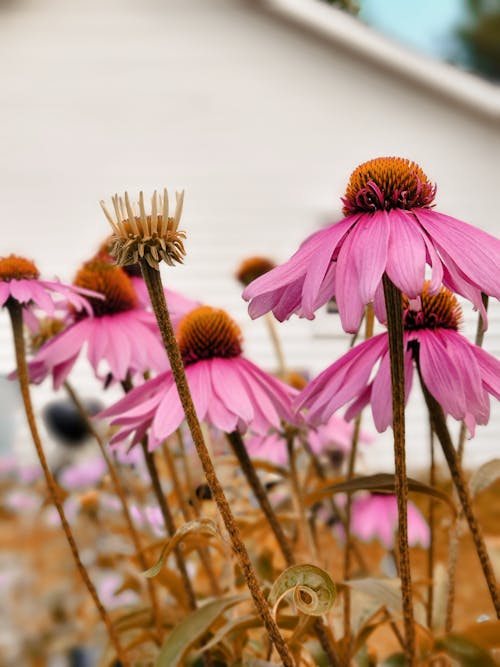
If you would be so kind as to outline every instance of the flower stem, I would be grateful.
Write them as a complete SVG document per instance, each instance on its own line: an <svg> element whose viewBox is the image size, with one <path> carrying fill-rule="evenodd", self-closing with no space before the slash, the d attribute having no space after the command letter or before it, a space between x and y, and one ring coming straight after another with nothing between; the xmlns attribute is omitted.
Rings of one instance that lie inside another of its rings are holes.
<svg viewBox="0 0 500 667"><path fill-rule="evenodd" d="M117 657L125 667L130 665L111 620L100 599L97 591L80 557L77 545L64 511L55 480L49 468L42 445L35 419L29 386L29 375L26 360L23 326L22 307L16 300L9 299L7 305L11 321L14 341L18 376L20 387L28 423L37 453L45 478L51 499L59 515L62 527L78 570L88 591L92 598L99 614L107 629L110 640L114 647Z"/></svg>
<svg viewBox="0 0 500 667"><path fill-rule="evenodd" d="M168 468L175 492L177 496L183 517L186 522L191 521L194 508L192 510L185 498L175 464L174 458L170 449L169 442L165 442L162 447L162 451ZM222 593L213 569L208 548L200 546L197 549L200 559L205 569L213 595L218 596Z"/></svg>
<svg viewBox="0 0 500 667"><path fill-rule="evenodd" d="M435 549L435 500L431 495L428 502L428 520L430 536L430 541L427 553L427 578L429 583L427 592L426 619L428 628L432 630L433 624L434 588L434 571ZM429 434L430 454L429 477L429 486L434 487L436 482L434 430L430 422Z"/></svg>
<svg viewBox="0 0 500 667"><path fill-rule="evenodd" d="M147 438L143 438L141 444L146 464L152 483L153 489L161 511L167 533L171 537L175 534L176 528L172 513L162 488L153 452L149 452ZM197 608L196 596L191 583L184 558L178 544L174 549L174 554L187 596L189 607L193 610Z"/></svg>
<svg viewBox="0 0 500 667"><path fill-rule="evenodd" d="M285 562L289 566L295 563L295 561L292 548L272 507L265 489L255 469L249 456L240 433L236 431L226 434L227 439L254 494L261 508L277 541Z"/></svg>
<svg viewBox="0 0 500 667"><path fill-rule="evenodd" d="M260 480L249 456L240 433L236 431L226 434L231 447L252 490L261 508L277 541L287 567L294 565L296 561L292 548L271 505L265 489ZM318 618L314 623L315 632L332 666L336 667L339 663L334 644L322 620Z"/></svg>
<svg viewBox="0 0 500 667"><path fill-rule="evenodd" d="M266 323L278 363L278 374L281 379L284 379L286 375L286 366L285 359L281 342L277 332L274 318L271 313L266 313L265 318Z"/></svg>
<svg viewBox="0 0 500 667"><path fill-rule="evenodd" d="M448 587L445 622L445 632L451 632L453 625L453 619L455 599L455 595L456 577L460 546L460 531L463 520L463 513L461 510L451 530L449 550L448 553ZM461 422L457 450L458 461L462 463L466 439L467 429L465 422ZM475 345L481 347L484 339L484 322L481 314L479 314L477 324L475 339ZM488 307L489 297L483 293L482 299L486 312Z"/></svg>
<svg viewBox="0 0 500 667"><path fill-rule="evenodd" d="M407 515L408 487L406 471L405 438L405 391L403 325L402 296L400 292L385 273L383 279L384 294L386 307L391 373L394 448L395 468L395 487L398 509L398 539L399 561L403 607L403 616L405 635L405 654L407 663L410 667L415 664L415 632L413 614L412 589L408 535Z"/></svg>
<svg viewBox="0 0 500 667"><path fill-rule="evenodd" d="M142 258L140 264L160 330L189 428L209 486L231 540L232 546L256 607L272 642L276 648L285 667L294 667L295 662L271 613L269 606L262 593L252 564L242 539L233 514L217 475L205 443L185 374L182 358L178 347L165 298L159 272L148 265Z"/></svg>
<svg viewBox="0 0 500 667"><path fill-rule="evenodd" d="M140 538L132 520L124 488L111 459L108 455L102 438L98 431L95 427L77 393L68 380L63 383L70 399L73 403L84 421L89 431L97 443L102 456L105 462L116 494L120 502L127 527L130 534L135 551L137 560L142 571L146 570L150 567L144 554ZM159 610L159 606L153 579L147 579L148 592L150 597L153 615L159 640L161 640L162 631Z"/></svg>
<svg viewBox="0 0 500 667"><path fill-rule="evenodd" d="M450 436L442 408L429 391L424 382L419 369L419 376L425 400L436 435L439 440L445 457L458 495L461 503L463 513L467 521L483 571L493 604L498 618L500 618L500 598L493 569L484 541L481 529L473 510L470 492L459 460Z"/></svg>

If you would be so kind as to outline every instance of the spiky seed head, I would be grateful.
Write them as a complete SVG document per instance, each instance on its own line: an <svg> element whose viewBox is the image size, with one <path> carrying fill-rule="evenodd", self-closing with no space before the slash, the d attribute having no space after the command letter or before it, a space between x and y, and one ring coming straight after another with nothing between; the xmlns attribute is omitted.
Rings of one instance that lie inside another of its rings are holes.
<svg viewBox="0 0 500 667"><path fill-rule="evenodd" d="M113 231L110 251L119 266L135 264L143 260L154 269L159 270L159 262L163 260L169 265L182 262L185 255L184 240L186 236L184 231L179 230L179 225L182 212L184 192L175 192L176 202L174 215L169 217L169 204L168 191L164 189L163 196L154 191L151 201L150 211L146 212L143 193L140 192L138 202L131 202L127 191L122 198L116 194L112 197L113 216L102 200L100 203L106 217L110 223Z"/></svg>

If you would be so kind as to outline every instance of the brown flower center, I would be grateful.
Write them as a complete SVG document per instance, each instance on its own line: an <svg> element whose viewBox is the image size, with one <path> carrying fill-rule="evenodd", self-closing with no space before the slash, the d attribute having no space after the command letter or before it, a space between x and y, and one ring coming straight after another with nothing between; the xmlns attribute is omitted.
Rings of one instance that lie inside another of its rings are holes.
<svg viewBox="0 0 500 667"><path fill-rule="evenodd" d="M242 285L246 287L257 278L275 268L275 264L268 258L257 256L252 256L242 261L236 273L236 278Z"/></svg>
<svg viewBox="0 0 500 667"><path fill-rule="evenodd" d="M409 300L404 295L403 300L403 305L404 313L403 318L405 330L410 331L425 329L433 329L440 328L458 330L462 319L462 311L455 296L450 291L443 287L438 293L431 295L428 292L428 282L420 298L421 304L421 310L412 310Z"/></svg>
<svg viewBox="0 0 500 667"><path fill-rule="evenodd" d="M241 342L241 331L235 322L229 317L225 311L206 306L200 306L185 316L180 323L178 331L178 342L185 365L204 359L210 359L216 357L229 358L238 356L242 353Z"/></svg>
<svg viewBox="0 0 500 667"><path fill-rule="evenodd" d="M12 255L0 258L0 281L7 282L14 280L19 280L26 279L31 280L39 278L39 273L34 263L22 257Z"/></svg>
<svg viewBox="0 0 500 667"><path fill-rule="evenodd" d="M75 277L74 285L101 293L105 296L104 300L91 297L86 297L91 304L95 316L99 317L118 313L133 309L138 306L138 300L129 276L119 267L97 258L84 264Z"/></svg>
<svg viewBox="0 0 500 667"><path fill-rule="evenodd" d="M350 178L343 201L344 205L343 212L348 215L360 212L373 212L377 210L388 210L394 208L410 209L420 207L429 207L434 200L436 189L419 166L410 160L394 157L383 157L374 159L362 164L355 169Z"/></svg>

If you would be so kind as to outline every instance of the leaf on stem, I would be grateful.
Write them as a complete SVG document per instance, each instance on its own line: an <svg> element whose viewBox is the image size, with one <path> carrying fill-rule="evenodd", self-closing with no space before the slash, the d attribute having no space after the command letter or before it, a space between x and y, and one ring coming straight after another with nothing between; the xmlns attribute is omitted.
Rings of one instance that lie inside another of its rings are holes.
<svg viewBox="0 0 500 667"><path fill-rule="evenodd" d="M328 573L320 568L310 564L293 565L283 571L274 583L270 592L268 600L273 609L274 615L280 602L288 593L292 592L295 605L299 611L310 616L323 616L333 605L337 596L336 587Z"/></svg>

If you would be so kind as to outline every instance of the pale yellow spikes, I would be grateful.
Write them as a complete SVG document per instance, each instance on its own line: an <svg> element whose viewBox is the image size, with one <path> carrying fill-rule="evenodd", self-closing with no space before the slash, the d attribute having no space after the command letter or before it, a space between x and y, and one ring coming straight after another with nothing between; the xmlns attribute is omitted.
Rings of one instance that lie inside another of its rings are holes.
<svg viewBox="0 0 500 667"><path fill-rule="evenodd" d="M140 220L142 225L143 233L146 238L150 238L151 234L146 215L144 205L144 198L143 193L144 192L140 191L139 196L139 204Z"/></svg>
<svg viewBox="0 0 500 667"><path fill-rule="evenodd" d="M104 200L100 200L100 205L107 219L111 225L114 233L119 235L119 229L115 223L115 222L110 214L107 209Z"/></svg>
<svg viewBox="0 0 500 667"><path fill-rule="evenodd" d="M163 197L163 209L161 225L160 232L160 236L164 236L168 229L168 223L169 205L168 192L166 188L164 188Z"/></svg>
<svg viewBox="0 0 500 667"><path fill-rule="evenodd" d="M157 191L155 190L152 197L151 206L151 232L154 236L157 232L157 224L158 220L157 213Z"/></svg>
<svg viewBox="0 0 500 667"><path fill-rule="evenodd" d="M132 207L129 198L127 190L125 193L125 203L128 215L129 222L131 226L134 233L138 236L140 235L140 231L136 221L136 217Z"/></svg>
<svg viewBox="0 0 500 667"><path fill-rule="evenodd" d="M176 209L174 217L174 222L173 231L177 231L179 225L182 213L184 196L184 191L176 192Z"/></svg>

